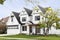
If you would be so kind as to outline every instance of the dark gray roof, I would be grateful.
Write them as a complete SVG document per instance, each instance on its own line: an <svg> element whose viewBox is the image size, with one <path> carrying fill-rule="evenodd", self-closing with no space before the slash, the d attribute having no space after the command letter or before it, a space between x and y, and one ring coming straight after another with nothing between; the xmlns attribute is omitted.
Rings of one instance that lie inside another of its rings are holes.
<svg viewBox="0 0 60 40"><path fill-rule="evenodd" d="M20 23L19 13L15 12L12 12L15 16L19 23Z"/></svg>
<svg viewBox="0 0 60 40"><path fill-rule="evenodd" d="M19 24L23 25L23 23L21 23L19 15L20 14L16 12L12 12L15 16Z"/></svg>
<svg viewBox="0 0 60 40"><path fill-rule="evenodd" d="M26 12L27 12L30 17L32 13L32 10L25 8L24 8Z"/></svg>
<svg viewBox="0 0 60 40"><path fill-rule="evenodd" d="M46 11L45 8L42 7L38 5L38 6L43 13L47 12Z"/></svg>

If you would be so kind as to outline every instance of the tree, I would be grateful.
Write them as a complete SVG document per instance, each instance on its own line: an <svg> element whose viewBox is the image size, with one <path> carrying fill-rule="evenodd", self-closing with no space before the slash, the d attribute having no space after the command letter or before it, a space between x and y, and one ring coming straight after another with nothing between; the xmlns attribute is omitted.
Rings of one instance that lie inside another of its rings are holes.
<svg viewBox="0 0 60 40"><path fill-rule="evenodd" d="M45 21L42 21L42 24L41 23L39 23L40 25L44 25L44 26L42 26L44 29L43 30L44 30L44 33L45 35L49 33L49 29L52 26L53 23L57 23L58 21L60 21L60 19L57 17L57 12L53 11L51 7L45 8L45 10L46 11L44 15L43 13L40 13L40 15L42 15L45 18ZM46 27L48 28L45 30ZM44 24L45 24L45 25ZM58 24L57 25L58 25ZM57 26L56 26L57 27Z"/></svg>
<svg viewBox="0 0 60 40"><path fill-rule="evenodd" d="M39 22L39 27L44 29L43 30L44 35L46 35L45 28L46 26L47 28L47 24L44 22L40 23Z"/></svg>
<svg viewBox="0 0 60 40"><path fill-rule="evenodd" d="M44 28L44 35L45 33L45 27L47 27L46 34L48 34L49 30L49 29L53 23L56 23L57 26L56 27L58 26L58 21L60 21L60 20L57 16L57 12L53 11L52 8L48 7L49 8L45 8L45 12L46 10L45 14L41 13L39 14L42 15L44 18L45 16L45 21L41 23L39 23L39 26ZM37 0L25 0L29 3L32 3L33 5L41 3L38 1L40 0L35 1Z"/></svg>
<svg viewBox="0 0 60 40"><path fill-rule="evenodd" d="M6 33L7 27L6 29L6 24L2 22L0 22L0 34L2 34Z"/></svg>
<svg viewBox="0 0 60 40"><path fill-rule="evenodd" d="M45 22L47 25L46 35L47 33L48 35L49 29L52 25L53 23L57 23L59 21L60 21L60 20L57 16L57 12L53 11L52 8L48 7L50 8L45 8L46 11L45 14L43 14L41 15L45 17ZM59 24L57 24L57 25L58 25ZM57 26L56 25L56 27L57 27Z"/></svg>
<svg viewBox="0 0 60 40"><path fill-rule="evenodd" d="M0 0L0 4L3 4L5 0Z"/></svg>
<svg viewBox="0 0 60 40"><path fill-rule="evenodd" d="M58 9L56 10L58 18L56 24L56 28L60 29L60 9Z"/></svg>

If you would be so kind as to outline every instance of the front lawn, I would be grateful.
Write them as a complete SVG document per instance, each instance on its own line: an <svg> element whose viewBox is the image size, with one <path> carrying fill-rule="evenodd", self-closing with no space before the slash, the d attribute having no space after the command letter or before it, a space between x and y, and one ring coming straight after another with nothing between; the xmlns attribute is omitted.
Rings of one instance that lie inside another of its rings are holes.
<svg viewBox="0 0 60 40"><path fill-rule="evenodd" d="M3 37L8 37L12 38L10 37L15 38L26 38L39 40L60 40L60 36L54 35L50 35L46 36L42 35L30 35L18 34L20 35L15 35L9 36L5 36Z"/></svg>

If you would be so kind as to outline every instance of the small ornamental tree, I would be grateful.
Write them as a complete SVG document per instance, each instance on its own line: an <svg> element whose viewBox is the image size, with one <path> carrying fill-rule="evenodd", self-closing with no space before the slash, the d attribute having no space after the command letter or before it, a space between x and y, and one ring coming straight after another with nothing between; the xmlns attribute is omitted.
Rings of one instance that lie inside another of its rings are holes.
<svg viewBox="0 0 60 40"><path fill-rule="evenodd" d="M45 14L41 13L39 14L42 15L44 18L45 16L45 21L41 24L45 26L41 26L44 27L42 28L47 27L46 32L47 35L49 32L49 28L53 25L51 24L56 23L60 20L57 16L57 12L53 11L50 7L46 8L45 7L45 12L46 10ZM47 26L44 25L45 23L46 25ZM57 23L57 25L58 25L58 24Z"/></svg>
<svg viewBox="0 0 60 40"><path fill-rule="evenodd" d="M47 27L46 23L42 22L43 23L39 23L39 27L42 28L43 28L43 34L46 35L45 28L46 27Z"/></svg>

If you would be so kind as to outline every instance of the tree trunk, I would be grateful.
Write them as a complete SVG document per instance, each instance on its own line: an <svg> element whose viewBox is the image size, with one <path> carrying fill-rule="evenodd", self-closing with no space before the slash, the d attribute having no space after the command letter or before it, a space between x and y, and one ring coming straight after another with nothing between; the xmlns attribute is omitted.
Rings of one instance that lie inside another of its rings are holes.
<svg viewBox="0 0 60 40"><path fill-rule="evenodd" d="M49 34L49 30L51 26L52 25L47 25L46 34L47 36Z"/></svg>
<svg viewBox="0 0 60 40"><path fill-rule="evenodd" d="M44 26L43 30L43 34L46 35L45 28Z"/></svg>
<svg viewBox="0 0 60 40"><path fill-rule="evenodd" d="M48 35L49 31L49 27L47 27L46 31L46 35Z"/></svg>

